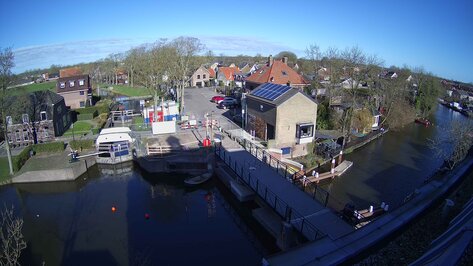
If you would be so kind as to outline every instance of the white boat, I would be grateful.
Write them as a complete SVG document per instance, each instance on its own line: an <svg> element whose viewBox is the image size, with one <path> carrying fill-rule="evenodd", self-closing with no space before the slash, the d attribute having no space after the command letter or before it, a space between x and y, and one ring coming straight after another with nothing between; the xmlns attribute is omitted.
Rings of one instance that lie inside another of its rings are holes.
<svg viewBox="0 0 473 266"><path fill-rule="evenodd" d="M194 177L190 178L184 180L185 184L190 185L196 185L201 184L207 181L212 177L212 173L210 172Z"/></svg>
<svg viewBox="0 0 473 266"><path fill-rule="evenodd" d="M132 150L132 146L133 140L130 135L131 131L128 127L115 127L101 130L100 134L96 141L97 158L97 163L102 164L118 164L124 162L130 161L133 159Z"/></svg>

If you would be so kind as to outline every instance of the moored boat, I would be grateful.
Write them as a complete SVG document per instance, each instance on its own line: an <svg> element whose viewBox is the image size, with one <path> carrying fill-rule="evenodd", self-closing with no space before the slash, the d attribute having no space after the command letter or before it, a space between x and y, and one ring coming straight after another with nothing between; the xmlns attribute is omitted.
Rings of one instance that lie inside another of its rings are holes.
<svg viewBox="0 0 473 266"><path fill-rule="evenodd" d="M96 142L97 158L96 156L97 163L102 164L118 164L124 162L130 161L133 159L132 152L132 148L133 140L130 135L131 131L128 127L116 127L112 128L103 129L97 139Z"/></svg>
<svg viewBox="0 0 473 266"><path fill-rule="evenodd" d="M424 118L419 118L415 119L415 122L421 124L425 126L430 126L431 124L431 123L428 119Z"/></svg>
<svg viewBox="0 0 473 266"><path fill-rule="evenodd" d="M188 185L198 185L203 183L207 181L212 177L212 173L210 172L203 174L198 176L189 178L184 180L184 183Z"/></svg>

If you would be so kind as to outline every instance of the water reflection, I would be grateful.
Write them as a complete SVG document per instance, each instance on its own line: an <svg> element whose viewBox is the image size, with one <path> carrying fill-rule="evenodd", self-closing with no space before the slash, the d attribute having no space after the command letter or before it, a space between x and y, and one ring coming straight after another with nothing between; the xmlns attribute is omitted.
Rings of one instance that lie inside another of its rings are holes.
<svg viewBox="0 0 473 266"><path fill-rule="evenodd" d="M359 208L364 208L370 205L378 205L383 201L388 203L392 207L398 206L406 196L416 188L422 185L424 180L435 172L442 163L441 159L437 158L434 153L427 145L428 139L433 139L442 134L446 134L444 129L449 127L452 121L456 119L467 119L456 112L439 105L435 113L430 119L435 125L428 127L413 123L396 132L391 131L381 138L352 153L345 156L346 159L354 162L353 167L346 173L332 182L323 186L325 189L329 190L331 195L329 204L332 208L340 210L346 202L352 202Z"/></svg>
<svg viewBox="0 0 473 266"><path fill-rule="evenodd" d="M127 265L131 264L148 265L187 265L191 264L216 265L258 265L265 251L255 238L248 234L228 211L218 211L222 206L229 207L220 191L216 187L213 181L196 188L184 188L183 181L186 176L166 175L151 175L143 173L137 168L108 169L93 167L88 175L84 175L74 182L43 183L10 185L0 188L0 200L15 207L24 219L24 233L28 246L22 258L22 265L40 265L44 262L48 265ZM112 211L114 205L116 210Z"/></svg>

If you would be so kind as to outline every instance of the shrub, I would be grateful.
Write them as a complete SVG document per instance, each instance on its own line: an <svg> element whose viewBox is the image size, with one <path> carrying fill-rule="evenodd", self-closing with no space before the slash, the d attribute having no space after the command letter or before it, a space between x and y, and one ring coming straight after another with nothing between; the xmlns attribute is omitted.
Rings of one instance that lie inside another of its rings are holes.
<svg viewBox="0 0 473 266"><path fill-rule="evenodd" d="M69 143L72 149L76 150L85 149L89 149L94 147L94 141L89 139L85 139L83 140L74 140L70 142Z"/></svg>

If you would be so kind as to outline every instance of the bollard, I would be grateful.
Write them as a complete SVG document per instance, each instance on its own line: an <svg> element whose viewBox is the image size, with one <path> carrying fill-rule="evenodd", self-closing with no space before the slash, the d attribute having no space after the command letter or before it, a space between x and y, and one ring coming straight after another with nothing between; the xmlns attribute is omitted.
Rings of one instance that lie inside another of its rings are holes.
<svg viewBox="0 0 473 266"><path fill-rule="evenodd" d="M374 209L372 205L370 205L370 207L369 212L372 213L373 213L373 209Z"/></svg>
<svg viewBox="0 0 473 266"><path fill-rule="evenodd" d="M343 154L343 150L341 150L339 154L338 160L338 164L342 164L341 163L343 159L342 160Z"/></svg>
<svg viewBox="0 0 473 266"><path fill-rule="evenodd" d="M331 162L332 166L331 164L332 171L335 167L335 160L336 159L332 158Z"/></svg>
<svg viewBox="0 0 473 266"><path fill-rule="evenodd" d="M384 211L386 211L387 212L389 208L389 206L387 203L384 207Z"/></svg>
<svg viewBox="0 0 473 266"><path fill-rule="evenodd" d="M385 206L385 202L382 202L380 206L383 210Z"/></svg>

